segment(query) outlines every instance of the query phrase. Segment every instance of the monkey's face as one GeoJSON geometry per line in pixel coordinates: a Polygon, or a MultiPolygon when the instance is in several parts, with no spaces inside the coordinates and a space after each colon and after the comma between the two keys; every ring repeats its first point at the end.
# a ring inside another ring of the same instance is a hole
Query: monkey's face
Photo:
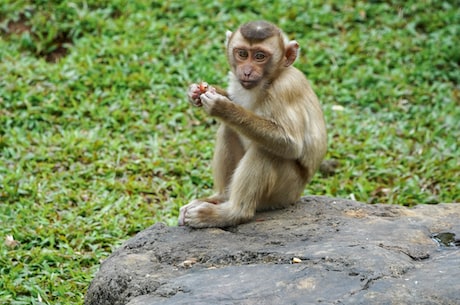
{"type": "Polygon", "coordinates": [[[284,45],[279,34],[267,38],[255,40],[248,39],[242,36],[241,31],[235,33],[227,32],[227,54],[228,60],[233,72],[238,79],[241,85],[246,89],[251,89],[256,87],[263,82],[270,82],[279,73],[277,72],[282,65],[281,61],[284,55],[284,45]]]}
{"type": "Polygon", "coordinates": [[[243,87],[247,89],[251,89],[257,86],[263,78],[265,74],[265,67],[269,64],[271,56],[270,52],[264,49],[258,47],[254,48],[249,48],[246,46],[242,46],[233,48],[234,71],[240,83],[243,87]]]}

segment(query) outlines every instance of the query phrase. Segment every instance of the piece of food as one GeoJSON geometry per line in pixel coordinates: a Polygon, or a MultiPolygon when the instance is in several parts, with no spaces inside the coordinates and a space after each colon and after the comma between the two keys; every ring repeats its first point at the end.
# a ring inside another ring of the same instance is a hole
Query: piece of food
{"type": "Polygon", "coordinates": [[[206,93],[209,88],[209,86],[207,82],[200,82],[199,87],[201,94],[206,93]]]}

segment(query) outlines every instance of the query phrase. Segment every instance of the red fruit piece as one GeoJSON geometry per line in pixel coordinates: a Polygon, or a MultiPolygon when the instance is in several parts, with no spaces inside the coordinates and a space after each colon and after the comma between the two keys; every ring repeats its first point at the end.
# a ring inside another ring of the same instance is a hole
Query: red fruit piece
{"type": "Polygon", "coordinates": [[[202,94],[208,91],[209,86],[207,82],[200,82],[199,87],[201,94],[202,94]]]}

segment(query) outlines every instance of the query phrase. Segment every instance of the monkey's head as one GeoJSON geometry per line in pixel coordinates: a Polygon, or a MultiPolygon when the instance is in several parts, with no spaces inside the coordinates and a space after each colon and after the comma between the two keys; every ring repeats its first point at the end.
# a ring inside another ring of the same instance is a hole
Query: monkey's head
{"type": "Polygon", "coordinates": [[[280,74],[282,70],[290,66],[295,60],[298,54],[299,44],[295,41],[289,41],[284,33],[277,27],[273,24],[265,21],[255,21],[244,24],[235,32],[228,31],[226,43],[228,61],[233,72],[236,76],[242,86],[246,89],[252,89],[263,83],[267,83],[272,82],[280,74]]]}

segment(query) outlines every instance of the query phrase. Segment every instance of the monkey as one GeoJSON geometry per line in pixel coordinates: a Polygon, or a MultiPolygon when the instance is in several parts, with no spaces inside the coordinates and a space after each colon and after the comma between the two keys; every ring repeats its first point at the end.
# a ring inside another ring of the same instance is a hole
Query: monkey
{"type": "Polygon", "coordinates": [[[190,85],[187,94],[189,102],[204,109],[207,114],[217,119],[220,123],[217,133],[215,150],[212,163],[215,194],[208,198],[196,199],[180,208],[178,224],[195,228],[218,227],[228,227],[251,221],[257,211],[276,209],[285,207],[298,201],[305,187],[319,167],[327,151],[327,136],[325,120],[318,99],[305,75],[292,65],[299,55],[299,43],[294,40],[289,41],[286,34],[274,24],[266,21],[254,21],[241,25],[235,32],[227,31],[225,44],[227,61],[230,66],[228,88],[224,90],[206,83],[204,92],[203,86],[195,83],[190,85]]]}

